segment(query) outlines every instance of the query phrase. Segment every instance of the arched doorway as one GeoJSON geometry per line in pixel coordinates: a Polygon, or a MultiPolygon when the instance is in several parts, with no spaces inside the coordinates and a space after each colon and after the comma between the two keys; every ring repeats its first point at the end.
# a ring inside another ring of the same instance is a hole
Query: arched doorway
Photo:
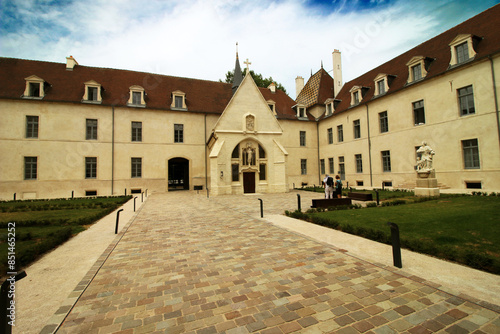
{"type": "Polygon", "coordinates": [[[168,161],[168,191],[183,190],[189,190],[189,161],[184,158],[173,158],[168,161]]]}

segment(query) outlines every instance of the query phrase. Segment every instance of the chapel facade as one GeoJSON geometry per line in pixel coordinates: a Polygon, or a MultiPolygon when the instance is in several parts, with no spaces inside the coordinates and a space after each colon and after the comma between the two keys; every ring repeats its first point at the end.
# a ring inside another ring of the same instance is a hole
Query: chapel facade
{"type": "Polygon", "coordinates": [[[292,98],[272,85],[266,88],[257,87],[251,76],[242,73],[237,54],[233,84],[131,71],[82,66],[70,55],[65,64],[8,58],[0,58],[0,110],[3,120],[0,124],[0,199],[19,199],[117,195],[127,193],[202,190],[212,195],[285,192],[304,186],[320,185],[324,174],[339,174],[346,185],[353,187],[415,189],[417,150],[424,141],[435,150],[433,165],[439,187],[462,191],[500,191],[500,128],[498,83],[500,74],[500,37],[497,33],[500,15],[499,4],[346,83],[342,82],[340,51],[332,52],[333,77],[322,67],[307,80],[296,78],[296,99],[292,98]]]}

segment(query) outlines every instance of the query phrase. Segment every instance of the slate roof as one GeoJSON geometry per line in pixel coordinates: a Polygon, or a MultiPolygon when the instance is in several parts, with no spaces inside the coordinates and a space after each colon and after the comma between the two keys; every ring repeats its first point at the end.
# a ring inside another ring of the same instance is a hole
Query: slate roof
{"type": "MultiPolygon", "coordinates": [[[[59,63],[7,58],[0,57],[0,99],[21,99],[26,86],[25,78],[35,75],[45,80],[46,84],[45,96],[42,101],[81,103],[85,88],[84,82],[93,80],[100,84],[103,90],[101,106],[126,106],[129,98],[130,87],[134,85],[142,86],[145,90],[146,96],[146,105],[147,109],[171,110],[172,92],[181,91],[185,93],[188,112],[196,112],[221,114],[232,97],[232,84],[210,81],[115,69],[91,67],[76,65],[72,71],[67,71],[65,63],[59,63]]],[[[293,112],[291,108],[295,103],[290,97],[280,90],[273,94],[268,88],[259,88],[266,100],[271,99],[275,101],[278,118],[289,118],[293,112]]]]}
{"type": "Polygon", "coordinates": [[[374,98],[375,85],[374,80],[379,73],[395,76],[385,96],[394,93],[412,85],[407,85],[408,75],[408,67],[405,65],[415,56],[419,56],[428,57],[433,59],[427,71],[428,72],[425,78],[418,83],[424,82],[448,72],[477,61],[484,59],[489,56],[500,52],[500,5],[497,5],[425,42],[389,61],[373,69],[357,78],[345,83],[336,98],[342,101],[337,105],[335,113],[347,111],[350,107],[351,96],[349,90],[355,86],[367,87],[369,88],[359,105],[369,102],[374,98]],[[477,54],[473,60],[461,65],[449,67],[451,55],[449,44],[460,34],[471,34],[481,39],[474,48],[477,54]]]}

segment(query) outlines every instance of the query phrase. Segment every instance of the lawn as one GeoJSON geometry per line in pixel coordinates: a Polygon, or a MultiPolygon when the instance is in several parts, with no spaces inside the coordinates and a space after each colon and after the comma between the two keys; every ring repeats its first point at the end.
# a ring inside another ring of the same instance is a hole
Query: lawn
{"type": "Polygon", "coordinates": [[[390,243],[390,230],[387,223],[392,222],[397,224],[399,228],[402,247],[464,264],[479,269],[494,273],[500,274],[500,218],[498,214],[500,210],[500,196],[443,196],[442,198],[416,203],[393,206],[374,207],[352,210],[339,210],[323,212],[311,212],[301,215],[307,220],[381,242],[390,243]]]}
{"type": "Polygon", "coordinates": [[[0,277],[4,276],[8,271],[17,271],[33,262],[42,255],[63,243],[73,236],[83,231],[102,217],[113,211],[131,198],[132,197],[107,197],[72,199],[21,201],[0,202],[0,259],[0,277]],[[16,265],[15,270],[7,268],[7,260],[9,253],[9,245],[7,241],[13,236],[7,232],[11,232],[15,222],[15,259],[16,265]]]}

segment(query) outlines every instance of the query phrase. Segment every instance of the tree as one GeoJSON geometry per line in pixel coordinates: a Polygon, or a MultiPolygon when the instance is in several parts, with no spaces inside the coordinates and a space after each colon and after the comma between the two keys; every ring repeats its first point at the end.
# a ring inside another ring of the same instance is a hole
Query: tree
{"type": "MultiPolygon", "coordinates": [[[[274,82],[276,86],[277,89],[281,90],[286,93],[287,93],[285,88],[284,88],[282,84],[275,82],[272,77],[266,78],[263,77],[262,74],[257,74],[252,70],[250,70],[250,74],[258,87],[260,87],[267,88],[270,84],[274,82]]],[[[219,79],[220,82],[231,83],[233,82],[234,72],[234,70],[226,72],[226,77],[224,81],[220,80],[219,79]]]]}

